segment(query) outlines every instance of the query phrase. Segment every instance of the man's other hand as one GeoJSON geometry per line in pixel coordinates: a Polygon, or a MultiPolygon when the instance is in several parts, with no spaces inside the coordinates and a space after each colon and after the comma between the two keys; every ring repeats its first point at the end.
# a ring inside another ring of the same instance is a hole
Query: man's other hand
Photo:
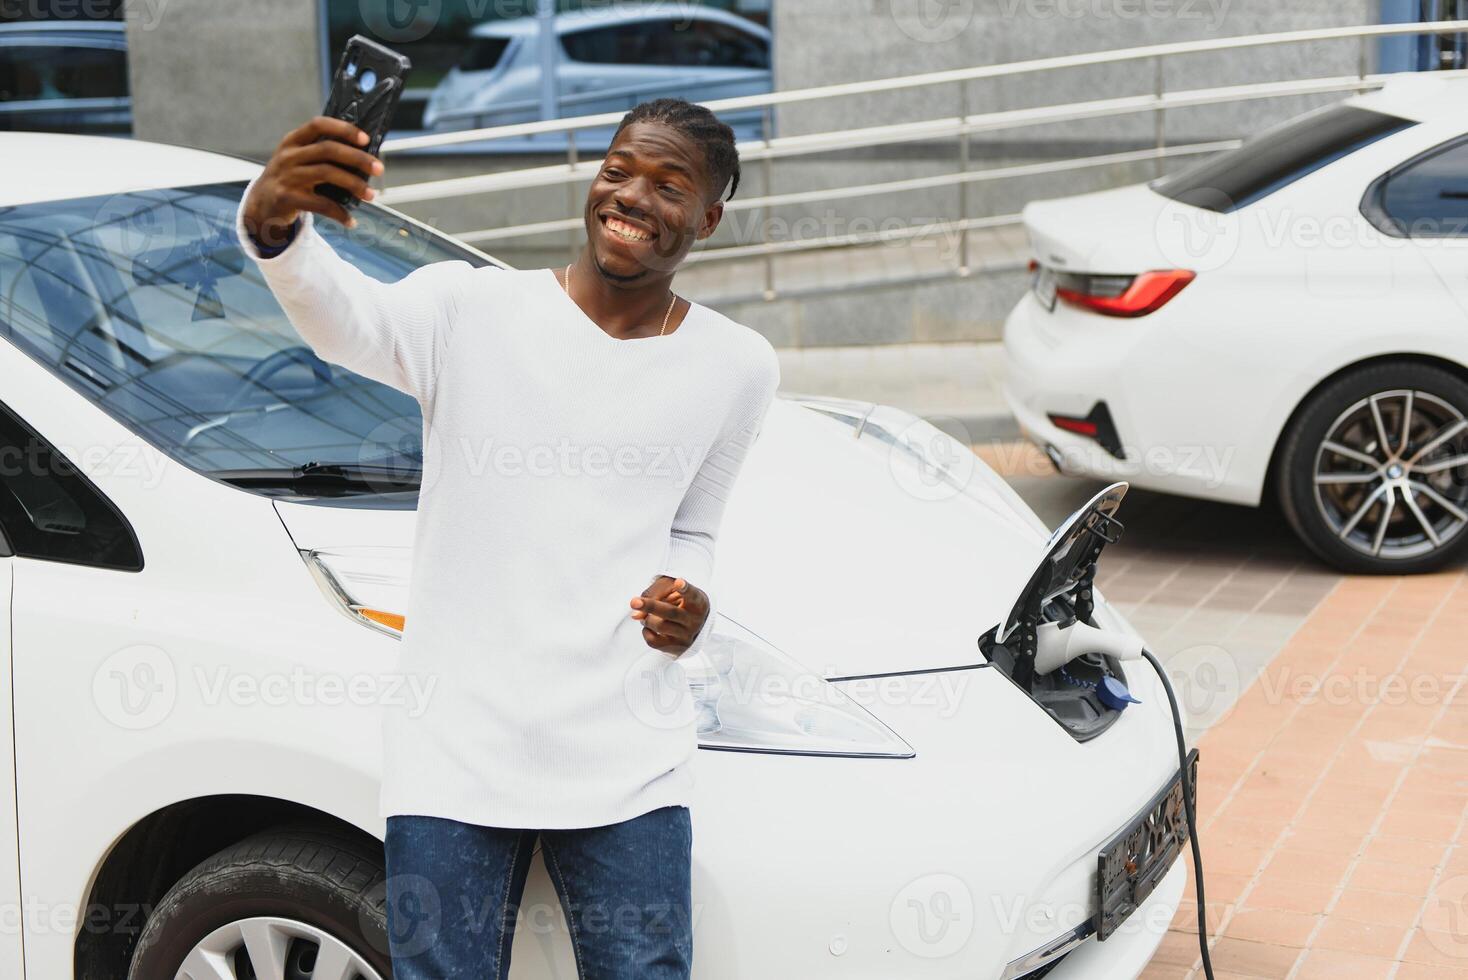
{"type": "Polygon", "coordinates": [[[687,650],[705,623],[710,611],[709,598],[703,590],[688,583],[683,579],[659,575],[641,595],[631,600],[632,618],[643,621],[642,637],[650,647],[677,657],[687,650]]]}

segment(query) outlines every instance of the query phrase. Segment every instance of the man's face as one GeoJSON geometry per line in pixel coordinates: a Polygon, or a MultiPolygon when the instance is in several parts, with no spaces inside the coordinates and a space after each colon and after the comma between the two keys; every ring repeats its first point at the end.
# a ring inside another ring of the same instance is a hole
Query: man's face
{"type": "Polygon", "coordinates": [[[588,193],[585,221],[592,256],[605,280],[636,286],[655,274],[674,272],[697,241],[713,233],[722,214],[723,204],[712,198],[703,150],[674,128],[658,122],[636,122],[625,127],[612,144],[588,193]]]}

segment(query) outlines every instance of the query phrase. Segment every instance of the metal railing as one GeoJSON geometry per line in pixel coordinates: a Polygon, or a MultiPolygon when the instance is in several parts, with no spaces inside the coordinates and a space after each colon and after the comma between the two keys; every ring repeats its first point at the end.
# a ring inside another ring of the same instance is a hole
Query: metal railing
{"type": "MultiPolygon", "coordinates": [[[[1468,19],[1425,23],[1372,25],[1294,31],[1161,44],[791,90],[704,102],[716,114],[762,110],[766,139],[739,142],[741,164],[758,163],[764,170],[766,195],[725,204],[726,212],[843,200],[945,186],[959,189],[958,218],[890,232],[856,233],[790,241],[770,241],[763,225],[757,243],[699,250],[689,256],[690,264],[764,257],[764,297],[775,298],[774,256],[783,253],[845,247],[959,232],[958,276],[970,274],[968,230],[1018,224],[1018,214],[968,217],[967,187],[977,182],[1061,172],[1152,160],[1158,163],[1174,157],[1212,152],[1238,145],[1239,139],[1167,146],[1162,121],[1167,110],[1303,95],[1367,91],[1381,86],[1393,75],[1367,73],[1371,40],[1392,36],[1468,32],[1468,19]],[[969,170],[971,136],[1038,125],[1154,112],[1154,145],[1145,149],[1049,162],[969,170]],[[1355,74],[1168,91],[1164,86],[1165,59],[1202,53],[1353,39],[1360,44],[1355,74]],[[812,154],[956,137],[959,167],[955,172],[911,179],[840,186],[786,194],[769,193],[772,162],[812,154]],[[969,113],[967,82],[1067,69],[1151,61],[1153,90],[1146,94],[994,112],[969,113]],[[775,107],[954,84],[958,86],[957,113],[949,117],[781,137],[771,135],[775,107]]],[[[567,134],[566,163],[388,187],[379,200],[390,205],[576,183],[594,177],[601,161],[578,159],[576,131],[617,125],[623,112],[606,113],[391,139],[382,144],[383,155],[546,133],[567,134]]],[[[579,216],[455,233],[473,244],[576,231],[583,221],[579,216]]],[[[1435,77],[1468,76],[1468,69],[1432,72],[1435,77]]]]}

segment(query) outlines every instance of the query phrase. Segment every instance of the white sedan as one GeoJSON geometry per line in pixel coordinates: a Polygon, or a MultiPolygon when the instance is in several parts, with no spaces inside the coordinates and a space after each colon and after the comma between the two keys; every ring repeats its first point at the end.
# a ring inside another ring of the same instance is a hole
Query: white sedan
{"type": "MultiPolygon", "coordinates": [[[[389,977],[378,794],[380,706],[423,704],[433,691],[405,686],[396,668],[425,435],[413,397],[322,361],[299,339],[230,233],[240,193],[259,166],[238,159],[126,140],[21,134],[0,136],[10,178],[0,188],[0,631],[0,845],[0,908],[19,911],[0,932],[0,977],[381,980],[389,977]]],[[[1146,666],[1069,642],[1066,665],[1035,670],[1022,645],[1086,610],[1076,582],[1048,577],[1046,528],[992,471],[930,424],[891,408],[822,398],[777,398],[727,509],[712,591],[722,609],[710,647],[685,666],[701,707],[694,850],[698,978],[833,977],[1132,979],[1160,942],[1185,886],[1174,723],[1160,678],[1146,666]]],[[[441,258],[495,261],[388,209],[364,204],[355,230],[322,228],[346,259],[387,280],[441,258]]],[[[575,975],[557,898],[537,857],[512,950],[517,978],[575,975]]],[[[1123,645],[1140,641],[1102,600],[1092,622],[1123,645]]],[[[1082,555],[1063,534],[1049,552],[1082,555]]]]}
{"type": "Polygon", "coordinates": [[[1004,333],[1009,404],[1025,432],[1063,470],[1247,506],[1275,497],[1297,533],[1325,561],[1354,572],[1413,572],[1439,566],[1468,544],[1468,79],[1425,76],[1394,78],[1382,90],[1319,108],[1262,132],[1239,146],[1150,183],[1028,204],[1022,212],[1036,257],[1034,286],[1011,312],[1004,333]]]}

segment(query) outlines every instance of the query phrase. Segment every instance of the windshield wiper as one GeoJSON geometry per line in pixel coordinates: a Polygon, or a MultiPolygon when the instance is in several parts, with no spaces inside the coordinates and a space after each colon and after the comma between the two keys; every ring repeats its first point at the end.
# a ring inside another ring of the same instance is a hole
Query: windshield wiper
{"type": "Polygon", "coordinates": [[[421,483],[421,468],[401,465],[386,465],[374,462],[350,463],[312,461],[293,467],[229,469],[213,471],[212,475],[227,482],[244,487],[269,487],[350,489],[361,488],[370,491],[393,489],[417,489],[421,483]]]}

